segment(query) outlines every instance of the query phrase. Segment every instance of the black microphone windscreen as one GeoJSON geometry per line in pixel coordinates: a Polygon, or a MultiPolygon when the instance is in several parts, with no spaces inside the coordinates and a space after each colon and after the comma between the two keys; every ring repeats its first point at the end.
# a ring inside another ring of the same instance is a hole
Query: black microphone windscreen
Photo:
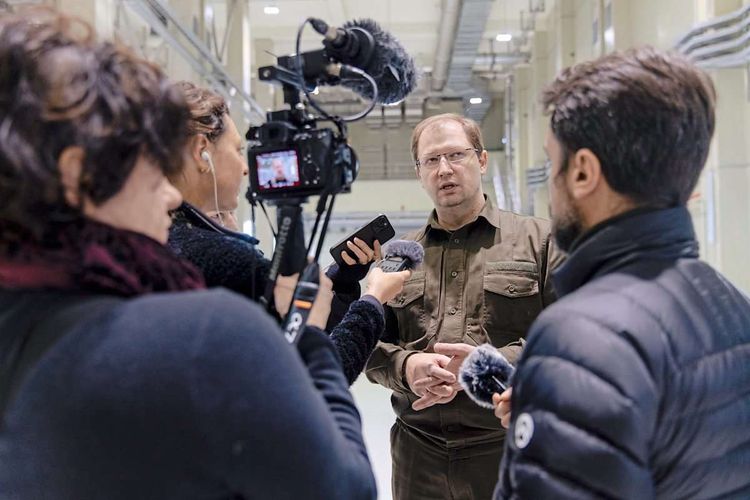
{"type": "Polygon", "coordinates": [[[510,380],[515,370],[508,360],[490,344],[483,344],[475,349],[463,362],[459,371],[459,381],[469,397],[480,406],[493,409],[492,398],[493,393],[501,393],[510,386],[510,380]]]}
{"type": "Polygon", "coordinates": [[[413,265],[409,267],[417,267],[424,259],[424,249],[420,244],[414,241],[406,240],[392,240],[384,245],[382,249],[383,256],[384,258],[395,257],[401,257],[409,259],[413,265]]]}
{"type": "MultiPolygon", "coordinates": [[[[404,99],[416,87],[417,71],[413,59],[393,35],[383,30],[378,23],[369,18],[345,22],[343,29],[357,27],[367,31],[372,35],[375,44],[373,56],[366,68],[361,68],[374,78],[378,88],[378,103],[385,104],[395,103],[404,99]]],[[[371,99],[373,95],[371,85],[365,79],[346,79],[340,83],[366,98],[371,99]]]]}

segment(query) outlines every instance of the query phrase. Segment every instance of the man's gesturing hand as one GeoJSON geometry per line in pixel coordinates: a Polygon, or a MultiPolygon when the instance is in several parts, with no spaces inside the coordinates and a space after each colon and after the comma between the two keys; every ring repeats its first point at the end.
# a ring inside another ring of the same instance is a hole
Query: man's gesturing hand
{"type": "Polygon", "coordinates": [[[451,360],[447,357],[439,354],[429,353],[417,353],[407,358],[405,373],[409,387],[420,399],[413,403],[412,408],[417,411],[421,410],[436,403],[433,399],[438,399],[452,400],[456,393],[449,388],[456,383],[456,376],[446,369],[451,360]]]}
{"type": "MultiPolygon", "coordinates": [[[[435,404],[444,404],[452,401],[462,388],[458,382],[458,371],[465,358],[476,348],[472,345],[460,343],[453,344],[449,343],[438,343],[434,345],[435,354],[442,355],[442,359],[448,359],[448,362],[440,365],[442,377],[437,376],[433,373],[428,373],[410,383],[410,389],[416,394],[421,398],[413,403],[412,408],[418,411],[429,407],[435,404]],[[450,378],[445,372],[450,373],[450,378]]],[[[407,360],[407,382],[408,380],[408,361],[417,355],[414,355],[407,360]]]]}

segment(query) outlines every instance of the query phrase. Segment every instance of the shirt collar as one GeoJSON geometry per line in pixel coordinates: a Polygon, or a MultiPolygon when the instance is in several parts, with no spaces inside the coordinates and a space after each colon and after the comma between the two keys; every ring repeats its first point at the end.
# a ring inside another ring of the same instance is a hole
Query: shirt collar
{"type": "MultiPolygon", "coordinates": [[[[483,208],[478,215],[477,219],[483,219],[495,228],[500,229],[500,211],[496,210],[487,195],[484,195],[485,201],[483,208]]],[[[443,231],[447,230],[439,225],[437,214],[435,209],[433,209],[428,218],[427,225],[427,229],[434,229],[443,231]]],[[[465,225],[472,224],[477,221],[473,221],[465,225]]]]}

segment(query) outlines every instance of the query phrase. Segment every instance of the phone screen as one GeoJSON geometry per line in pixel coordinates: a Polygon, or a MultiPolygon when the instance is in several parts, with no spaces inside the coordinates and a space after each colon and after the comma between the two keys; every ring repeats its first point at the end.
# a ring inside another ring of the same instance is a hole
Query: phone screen
{"type": "Polygon", "coordinates": [[[284,150],[260,154],[256,155],[256,166],[258,178],[258,189],[262,191],[266,191],[292,187],[296,187],[301,185],[297,152],[294,150],[284,150]]]}

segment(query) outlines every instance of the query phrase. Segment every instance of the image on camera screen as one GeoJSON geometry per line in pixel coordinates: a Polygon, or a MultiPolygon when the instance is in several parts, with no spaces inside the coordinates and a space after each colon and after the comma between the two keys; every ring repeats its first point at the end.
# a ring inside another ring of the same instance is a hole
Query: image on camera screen
{"type": "Polygon", "coordinates": [[[291,187],[295,187],[300,185],[299,167],[296,150],[284,150],[260,154],[256,155],[256,162],[258,178],[258,187],[262,190],[268,190],[291,187]]]}

